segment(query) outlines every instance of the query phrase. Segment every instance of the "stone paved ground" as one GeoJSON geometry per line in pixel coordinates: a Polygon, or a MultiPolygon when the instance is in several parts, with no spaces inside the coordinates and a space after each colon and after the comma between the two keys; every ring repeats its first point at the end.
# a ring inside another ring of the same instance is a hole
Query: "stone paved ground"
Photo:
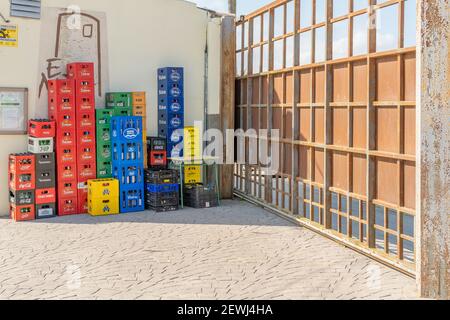
{"type": "Polygon", "coordinates": [[[28,223],[15,223],[5,219],[0,219],[0,299],[336,299],[383,299],[416,298],[414,280],[373,261],[303,228],[299,228],[272,214],[244,202],[228,201],[220,208],[205,210],[187,209],[176,213],[164,214],[146,213],[97,218],[86,216],[67,217],[28,223]]]}

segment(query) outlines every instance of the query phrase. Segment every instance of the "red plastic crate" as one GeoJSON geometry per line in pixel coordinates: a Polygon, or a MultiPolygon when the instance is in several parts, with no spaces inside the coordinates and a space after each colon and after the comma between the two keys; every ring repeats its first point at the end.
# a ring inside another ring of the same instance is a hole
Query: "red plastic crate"
{"type": "Polygon", "coordinates": [[[79,197],[75,196],[73,197],[61,198],[58,198],[58,215],[61,216],[73,215],[78,214],[78,198],[79,197]]]}
{"type": "Polygon", "coordinates": [[[10,189],[16,191],[27,190],[31,190],[35,189],[35,185],[36,175],[34,169],[32,170],[34,171],[26,173],[22,172],[21,173],[15,172],[17,173],[11,172],[9,174],[9,185],[10,189]]]}
{"type": "Polygon", "coordinates": [[[95,126],[90,126],[92,127],[85,127],[78,130],[77,131],[77,144],[82,145],[89,145],[94,144],[95,146],[96,138],[96,133],[95,126]]]}
{"type": "Polygon", "coordinates": [[[85,162],[90,162],[94,163],[96,160],[96,147],[95,143],[90,143],[92,144],[88,144],[80,145],[82,144],[77,144],[77,162],[82,162],[87,163],[85,162]]]}
{"type": "Polygon", "coordinates": [[[37,189],[35,192],[35,203],[38,204],[56,203],[56,189],[54,188],[51,188],[47,189],[37,189]]]}
{"type": "Polygon", "coordinates": [[[57,168],[59,169],[62,165],[69,164],[76,164],[77,158],[77,147],[75,146],[68,146],[63,148],[57,149],[56,155],[57,157],[57,168]]]}
{"type": "Polygon", "coordinates": [[[25,173],[34,172],[36,163],[36,160],[35,155],[28,153],[24,153],[22,154],[10,154],[9,157],[9,169],[10,173],[25,173]]]}
{"type": "Polygon", "coordinates": [[[95,95],[95,86],[94,79],[75,79],[75,86],[76,94],[77,96],[82,95],[88,95],[92,96],[95,95]]]}
{"type": "Polygon", "coordinates": [[[62,128],[58,130],[57,129],[56,144],[56,149],[58,150],[63,149],[67,147],[76,147],[76,129],[74,128],[62,128]]]}
{"type": "Polygon", "coordinates": [[[76,108],[77,112],[95,112],[95,95],[93,94],[77,94],[76,97],[76,108]]]}
{"type": "Polygon", "coordinates": [[[167,166],[167,152],[165,151],[150,151],[149,154],[149,165],[150,167],[155,166],[159,167],[160,166],[167,166]]]}
{"type": "Polygon", "coordinates": [[[87,162],[83,162],[79,161],[77,164],[77,179],[78,183],[85,182],[86,182],[91,179],[96,179],[96,163],[95,161],[91,162],[91,161],[87,162]]]}
{"type": "Polygon", "coordinates": [[[58,198],[70,198],[77,197],[77,182],[75,178],[74,180],[70,181],[63,181],[59,180],[58,183],[58,188],[57,190],[58,194],[58,198]]]}
{"type": "Polygon", "coordinates": [[[72,79],[57,79],[55,80],[48,80],[48,94],[52,96],[73,95],[74,95],[75,91],[75,81],[72,79]]]}
{"type": "Polygon", "coordinates": [[[95,112],[83,112],[79,111],[81,112],[77,112],[76,118],[77,130],[82,130],[85,128],[90,128],[94,127],[95,130],[95,112]]]}
{"type": "Polygon", "coordinates": [[[71,79],[75,78],[80,79],[91,79],[95,78],[94,71],[94,63],[90,62],[75,62],[77,63],[73,63],[67,64],[67,77],[71,79]]]}
{"type": "Polygon", "coordinates": [[[76,115],[75,111],[62,111],[58,113],[53,117],[52,115],[52,120],[55,120],[56,123],[57,133],[62,129],[71,129],[71,128],[75,129],[76,127],[76,115]]]}
{"type": "Polygon", "coordinates": [[[57,180],[62,182],[67,181],[76,181],[77,177],[77,168],[76,163],[69,163],[62,165],[58,165],[57,176],[57,180]]]}
{"type": "Polygon", "coordinates": [[[56,133],[55,127],[56,125],[54,121],[50,120],[42,120],[34,119],[29,121],[28,128],[28,132],[31,137],[40,138],[51,138],[55,137],[55,131],[56,133]]]}
{"type": "Polygon", "coordinates": [[[88,193],[87,182],[84,188],[84,185],[83,187],[78,189],[78,212],[82,214],[87,213],[88,213],[88,193]]]}
{"type": "Polygon", "coordinates": [[[69,96],[52,98],[53,97],[49,97],[48,104],[48,110],[49,118],[52,120],[56,119],[57,115],[61,112],[70,112],[74,113],[76,109],[75,106],[76,106],[76,102],[74,94],[69,96]]]}
{"type": "Polygon", "coordinates": [[[10,215],[13,220],[18,222],[21,221],[28,221],[35,220],[35,206],[34,204],[21,206],[16,206],[11,204],[10,207],[10,215]]]}

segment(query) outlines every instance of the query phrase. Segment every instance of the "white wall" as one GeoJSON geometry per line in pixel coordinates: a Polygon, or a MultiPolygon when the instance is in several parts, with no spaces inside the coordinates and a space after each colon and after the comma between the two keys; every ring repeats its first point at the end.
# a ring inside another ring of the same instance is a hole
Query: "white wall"
{"type": "MultiPolygon", "coordinates": [[[[180,0],[42,0],[42,7],[65,7],[69,5],[78,5],[83,10],[106,12],[108,45],[110,91],[146,91],[148,103],[148,134],[157,135],[157,112],[156,69],[163,66],[183,66],[185,70],[185,93],[186,125],[193,125],[195,120],[203,120],[204,102],[204,52],[207,36],[213,47],[220,43],[220,30],[217,19],[211,22],[206,12],[197,8],[194,4],[180,0]]],[[[25,87],[29,88],[30,118],[35,115],[34,99],[38,85],[37,80],[40,33],[40,20],[9,18],[9,0],[0,0],[0,11],[15,24],[19,25],[19,48],[0,48],[0,87],[25,87]]],[[[9,153],[26,151],[26,136],[0,136],[0,217],[8,214],[7,158],[9,153]]],[[[219,89],[220,58],[210,58],[209,81],[209,101],[214,112],[218,109],[219,89]]],[[[210,54],[217,54],[219,49],[210,47],[210,54]]]]}

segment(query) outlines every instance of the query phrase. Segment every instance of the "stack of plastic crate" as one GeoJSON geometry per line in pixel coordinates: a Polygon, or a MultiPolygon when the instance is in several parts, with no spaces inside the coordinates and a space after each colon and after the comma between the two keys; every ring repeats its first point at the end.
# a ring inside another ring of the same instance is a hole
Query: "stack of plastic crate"
{"type": "Polygon", "coordinates": [[[113,177],[119,181],[120,197],[120,213],[137,212],[145,210],[144,201],[144,169],[143,162],[144,158],[143,149],[142,126],[142,117],[126,116],[116,116],[111,118],[112,171],[113,177]]]}
{"type": "Polygon", "coordinates": [[[75,86],[76,109],[77,161],[77,177],[78,213],[88,213],[88,191],[87,182],[91,179],[95,179],[97,174],[96,165],[96,134],[95,111],[95,87],[94,64],[86,62],[75,62],[67,65],[67,77],[74,80],[75,86]]]}
{"type": "Polygon", "coordinates": [[[93,180],[89,180],[88,185],[88,213],[93,216],[97,216],[112,215],[119,214],[119,182],[115,179],[97,179],[93,180]]]}
{"type": "Polygon", "coordinates": [[[184,105],[184,75],[183,68],[167,67],[158,69],[158,133],[159,137],[167,139],[167,151],[168,157],[183,157],[183,151],[184,105]]]}
{"type": "Polygon", "coordinates": [[[56,132],[55,126],[55,122],[45,119],[33,119],[29,121],[28,131],[29,135],[29,152],[35,154],[36,187],[35,196],[35,215],[36,219],[49,218],[56,216],[56,171],[54,147],[54,140],[56,132]]]}
{"type": "Polygon", "coordinates": [[[112,170],[111,147],[111,119],[113,115],[113,111],[109,109],[96,109],[96,139],[97,153],[96,151],[97,159],[97,178],[101,179],[112,178],[112,170]]]}
{"type": "Polygon", "coordinates": [[[143,135],[144,160],[144,168],[148,168],[148,161],[147,156],[148,158],[147,149],[147,128],[146,124],[147,120],[146,105],[147,107],[146,100],[146,92],[133,92],[131,93],[132,99],[132,106],[133,116],[138,116],[142,117],[142,121],[143,129],[142,127],[143,135]]]}
{"type": "Polygon", "coordinates": [[[155,171],[151,170],[146,170],[145,175],[146,191],[145,195],[146,201],[146,208],[160,212],[174,211],[179,209],[179,196],[178,171],[174,170],[159,170],[155,171]]]}
{"type": "Polygon", "coordinates": [[[18,221],[27,221],[35,219],[35,180],[36,176],[35,169],[35,163],[36,159],[34,154],[28,153],[24,153],[22,154],[13,154],[9,155],[9,179],[10,201],[10,215],[13,220],[18,221]]]}
{"type": "Polygon", "coordinates": [[[55,122],[56,126],[56,139],[55,147],[56,151],[57,199],[58,215],[62,216],[74,214],[78,214],[77,165],[76,112],[75,83],[74,79],[62,79],[58,80],[48,80],[48,108],[49,118],[55,122]]]}

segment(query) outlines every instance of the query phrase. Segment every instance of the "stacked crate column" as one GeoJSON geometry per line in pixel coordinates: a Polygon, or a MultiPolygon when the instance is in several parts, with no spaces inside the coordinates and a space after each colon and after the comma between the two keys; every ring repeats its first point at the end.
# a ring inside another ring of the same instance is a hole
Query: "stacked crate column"
{"type": "Polygon", "coordinates": [[[183,154],[182,150],[184,121],[184,73],[183,68],[175,68],[169,67],[167,68],[162,68],[158,70],[158,133],[159,137],[167,139],[167,152],[169,157],[181,157],[183,154]]]}
{"type": "Polygon", "coordinates": [[[92,63],[88,63],[80,62],[67,65],[67,73],[69,77],[75,81],[76,111],[76,131],[78,139],[77,144],[77,173],[78,213],[88,213],[88,193],[87,182],[91,179],[95,179],[97,174],[96,165],[96,137],[95,114],[95,87],[94,68],[92,63]]]}
{"type": "MultiPolygon", "coordinates": [[[[185,127],[184,132],[184,158],[188,160],[201,163],[201,155],[202,157],[201,146],[200,132],[199,128],[193,127],[185,127]]],[[[184,172],[184,184],[197,184],[202,183],[202,176],[201,172],[202,170],[201,166],[195,165],[190,166],[186,165],[184,172]]]]}
{"type": "Polygon", "coordinates": [[[95,216],[112,215],[119,214],[119,185],[118,180],[114,179],[96,179],[94,180],[89,180],[88,185],[88,210],[89,214],[95,216]]]}
{"type": "Polygon", "coordinates": [[[73,79],[65,80],[48,80],[48,111],[50,120],[55,121],[56,133],[55,145],[56,153],[56,173],[57,195],[57,207],[58,215],[64,216],[77,213],[77,205],[78,201],[77,190],[77,150],[76,127],[76,114],[75,83],[73,79]]]}
{"type": "Polygon", "coordinates": [[[113,110],[107,109],[96,109],[96,139],[97,153],[96,151],[97,159],[97,178],[101,179],[110,178],[112,177],[111,137],[111,118],[113,114],[113,110]]]}
{"type": "Polygon", "coordinates": [[[113,177],[119,180],[120,198],[120,203],[119,205],[121,213],[144,211],[144,170],[143,161],[144,157],[143,150],[142,125],[142,118],[131,116],[129,117],[111,117],[111,124],[112,154],[112,168],[113,177]]]}
{"type": "Polygon", "coordinates": [[[22,154],[11,154],[9,157],[9,166],[8,173],[9,177],[10,203],[10,215],[13,220],[18,221],[27,221],[35,219],[35,201],[34,197],[35,187],[35,180],[36,176],[35,171],[35,158],[34,154],[28,153],[22,154]]]}
{"type": "Polygon", "coordinates": [[[132,104],[133,116],[138,116],[142,117],[143,144],[144,152],[144,168],[148,168],[148,164],[147,141],[147,122],[146,105],[147,107],[146,100],[146,92],[132,92],[132,104]]]}

